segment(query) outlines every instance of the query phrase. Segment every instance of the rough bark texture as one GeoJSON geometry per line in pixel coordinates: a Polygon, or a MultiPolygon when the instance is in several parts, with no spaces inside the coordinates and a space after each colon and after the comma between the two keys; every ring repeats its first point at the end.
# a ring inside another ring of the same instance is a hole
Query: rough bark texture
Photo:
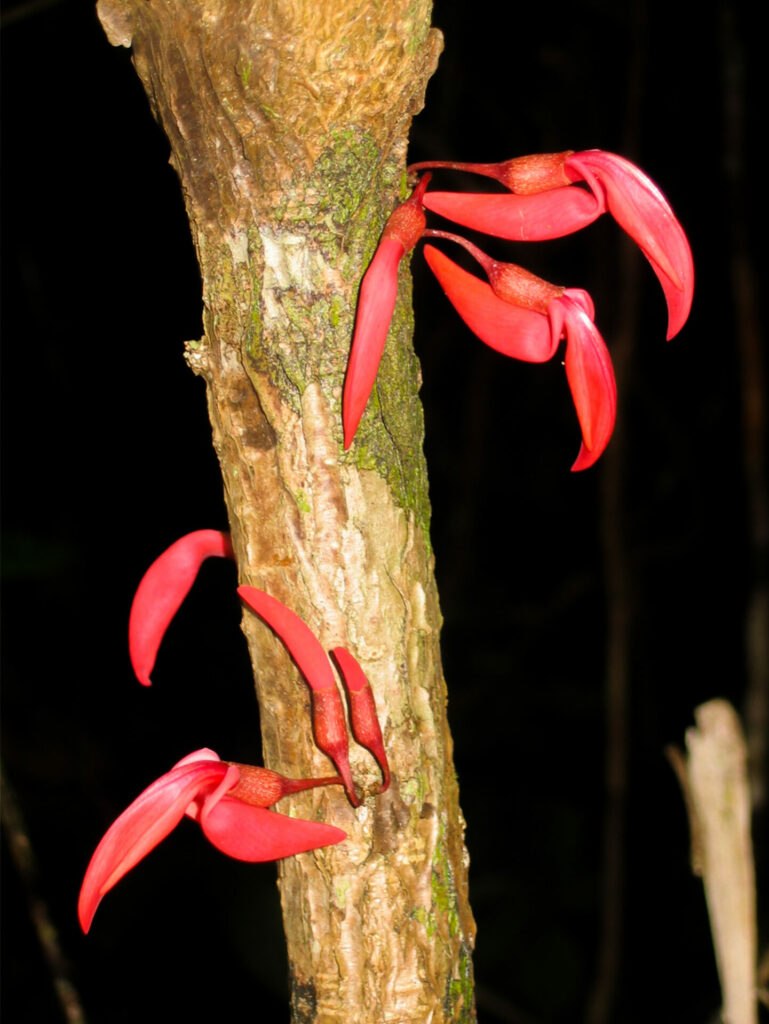
{"type": "MultiPolygon", "coordinates": [[[[188,363],[206,380],[214,443],[219,454],[241,580],[267,590],[303,617],[327,648],[342,644],[357,656],[373,685],[393,772],[392,789],[354,811],[339,790],[317,790],[292,799],[295,813],[337,824],[350,838],[336,847],[281,862],[280,879],[295,1022],[431,1022],[475,1020],[471,970],[474,924],[467,900],[467,866],[439,651],[440,614],[433,577],[418,368],[412,349],[408,269],[404,266],[400,300],[373,398],[350,452],[343,452],[340,401],[359,281],[389,211],[407,192],[403,171],[408,128],[440,53],[440,34],[429,28],[430,0],[256,0],[99,0],[98,12],[112,44],[129,46],[154,112],[171,140],[171,161],[181,180],[204,281],[204,338],[187,346],[188,363]]],[[[309,694],[279,641],[249,612],[244,617],[260,703],[265,764],[290,775],[328,774],[331,766],[314,747],[309,728],[309,694]]],[[[351,760],[360,786],[374,793],[380,776],[370,756],[354,746],[351,760]]]]}

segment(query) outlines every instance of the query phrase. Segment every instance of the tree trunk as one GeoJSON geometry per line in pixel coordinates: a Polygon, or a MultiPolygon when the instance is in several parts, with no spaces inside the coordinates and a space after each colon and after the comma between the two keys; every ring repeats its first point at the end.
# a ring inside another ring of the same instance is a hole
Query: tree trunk
{"type": "MultiPolygon", "coordinates": [[[[182,185],[203,278],[204,338],[187,344],[187,362],[206,382],[214,444],[220,460],[241,582],[258,586],[284,602],[306,621],[327,649],[342,644],[354,652],[372,683],[393,774],[392,788],[355,811],[337,788],[296,795],[291,813],[327,821],[347,830],[348,842],[280,862],[280,887],[288,949],[293,1022],[434,1022],[475,1020],[471,957],[475,930],[467,899],[467,865],[439,650],[440,614],[433,574],[418,367],[411,344],[410,279],[403,267],[400,298],[373,397],[349,453],[343,452],[340,402],[359,282],[390,210],[408,191],[403,175],[408,131],[440,52],[441,34],[429,28],[430,0],[252,0],[99,0],[99,15],[112,44],[132,47],[136,70],[171,143],[171,159],[182,185]]],[[[330,765],[312,744],[308,691],[281,645],[257,618],[246,612],[243,625],[250,647],[260,707],[265,764],[289,775],[329,774],[330,765]]],[[[353,770],[361,788],[375,793],[379,774],[367,752],[353,748],[353,770]]]]}

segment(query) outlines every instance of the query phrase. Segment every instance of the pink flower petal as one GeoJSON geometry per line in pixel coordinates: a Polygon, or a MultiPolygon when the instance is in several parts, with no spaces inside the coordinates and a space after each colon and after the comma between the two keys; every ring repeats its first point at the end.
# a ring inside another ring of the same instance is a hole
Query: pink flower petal
{"type": "Polygon", "coordinates": [[[336,688],[335,678],[327,655],[323,647],[307,625],[292,611],[279,601],[263,591],[253,587],[244,585],[239,587],[237,592],[241,598],[278,636],[284,644],[307,682],[313,690],[336,688]]]}
{"type": "Polygon", "coordinates": [[[651,179],[635,165],[621,156],[599,150],[590,150],[572,154],[567,158],[565,168],[572,180],[585,180],[598,198],[604,194],[608,210],[616,221],[637,243],[651,264],[664,291],[669,313],[668,340],[680,331],[687,318],[692,304],[694,281],[693,259],[688,241],[666,198],[651,179]]]}
{"type": "Polygon", "coordinates": [[[372,390],[384,349],[397,298],[398,270],[399,261],[404,254],[404,247],[397,238],[391,237],[381,241],[361,283],[355,327],[343,392],[344,449],[350,448],[372,390]]]}
{"type": "Polygon", "coordinates": [[[592,298],[588,292],[582,289],[565,289],[562,297],[571,299],[574,302],[582,309],[591,321],[595,321],[595,313],[594,304],[592,298]]]}
{"type": "Polygon", "coordinates": [[[343,393],[343,425],[345,450],[350,447],[372,390],[386,341],[397,298],[398,266],[403,255],[412,250],[421,236],[426,224],[423,206],[423,196],[432,175],[426,174],[420,180],[409,198],[395,208],[386,222],[378,247],[361,283],[355,327],[343,393]]]}
{"type": "Polygon", "coordinates": [[[596,195],[578,186],[563,186],[540,194],[530,195],[437,192],[426,192],[423,203],[427,209],[462,225],[497,237],[518,241],[537,241],[557,238],[578,231],[596,220],[606,209],[600,193],[596,195]]]}
{"type": "Polygon", "coordinates": [[[294,818],[225,797],[199,819],[201,828],[211,843],[228,856],[244,861],[259,862],[279,859],[340,842],[348,837],[343,830],[323,823],[294,818]]]}
{"type": "Polygon", "coordinates": [[[562,324],[565,328],[567,340],[565,361],[566,373],[583,436],[583,443],[571,471],[583,470],[594,464],[606,448],[613,431],[616,415],[616,386],[612,364],[606,345],[592,320],[579,303],[565,296],[550,303],[553,331],[560,333],[562,324]]]}
{"type": "Polygon", "coordinates": [[[424,251],[425,258],[448,298],[468,327],[486,344],[507,356],[530,362],[544,362],[551,358],[557,346],[552,344],[550,328],[547,317],[543,314],[517,306],[498,297],[489,284],[464,270],[434,247],[425,244],[424,251]]]}
{"type": "Polygon", "coordinates": [[[216,789],[228,777],[233,786],[237,781],[237,769],[233,769],[221,762],[208,760],[179,765],[154,782],[117,818],[102,839],[93,855],[86,871],[79,898],[78,914],[83,932],[88,932],[94,915],[101,899],[124,875],[164,839],[181,820],[190,804],[204,791],[216,789]]]}
{"type": "Polygon", "coordinates": [[[218,754],[209,748],[201,748],[195,751],[181,759],[173,766],[171,770],[181,767],[188,764],[204,761],[210,761],[222,763],[218,754]]]}
{"type": "Polygon", "coordinates": [[[189,591],[204,560],[213,556],[234,558],[229,534],[213,530],[199,530],[182,537],[161,554],[151,565],[141,580],[133,600],[129,621],[129,652],[134,672],[141,683],[146,686],[152,685],[150,677],[161,641],[169,625],[189,591]]]}

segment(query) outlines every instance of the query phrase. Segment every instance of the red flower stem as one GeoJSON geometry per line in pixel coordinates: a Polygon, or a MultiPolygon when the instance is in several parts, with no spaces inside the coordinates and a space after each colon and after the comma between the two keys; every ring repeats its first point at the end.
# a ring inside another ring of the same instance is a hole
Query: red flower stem
{"type": "Polygon", "coordinates": [[[504,301],[546,315],[551,302],[563,295],[564,289],[550,283],[517,265],[494,260],[467,239],[449,232],[427,228],[424,233],[425,237],[439,238],[455,242],[465,248],[484,269],[495,294],[504,301]]]}
{"type": "Polygon", "coordinates": [[[491,259],[488,255],[467,239],[449,232],[435,229],[426,229],[423,233],[423,237],[427,237],[438,238],[454,242],[464,247],[490,276],[491,266],[497,262],[491,259]]]}
{"type": "Polygon", "coordinates": [[[410,165],[407,169],[407,173],[416,172],[428,168],[447,168],[477,174],[495,179],[517,195],[532,195],[571,184],[573,180],[566,172],[565,163],[574,151],[569,150],[550,154],[536,154],[512,159],[496,163],[468,163],[443,161],[435,162],[429,161],[410,165]]]}

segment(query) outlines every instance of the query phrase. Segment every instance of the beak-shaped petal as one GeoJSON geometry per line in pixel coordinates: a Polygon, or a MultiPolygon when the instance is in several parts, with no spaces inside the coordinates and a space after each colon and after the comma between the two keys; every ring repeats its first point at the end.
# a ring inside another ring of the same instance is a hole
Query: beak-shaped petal
{"type": "Polygon", "coordinates": [[[361,283],[355,327],[343,392],[343,421],[345,450],[350,447],[372,390],[384,349],[397,298],[398,266],[405,249],[397,238],[386,238],[381,241],[361,283]]]}
{"type": "Polygon", "coordinates": [[[324,648],[306,624],[292,611],[279,601],[263,591],[249,586],[240,586],[237,591],[242,600],[277,634],[288,650],[292,658],[310,686],[314,690],[322,690],[336,686],[332,669],[324,648]]]}
{"type": "Polygon", "coordinates": [[[692,304],[694,281],[693,259],[688,241],[666,198],[652,181],[634,164],[618,155],[597,150],[590,150],[571,154],[566,160],[565,170],[573,181],[584,180],[597,197],[604,196],[607,208],[616,221],[636,242],[649,260],[663,288],[669,312],[668,340],[678,333],[686,321],[692,304]]]}
{"type": "Polygon", "coordinates": [[[595,221],[606,209],[601,193],[595,194],[579,187],[565,186],[533,195],[457,193],[445,192],[427,192],[424,197],[424,205],[427,209],[466,227],[498,237],[516,241],[537,241],[557,238],[578,231],[595,221]]]}
{"type": "Polygon", "coordinates": [[[78,916],[84,932],[88,932],[94,915],[101,899],[122,877],[164,839],[181,820],[190,804],[204,791],[216,789],[223,783],[235,786],[238,778],[238,770],[221,762],[206,759],[177,766],[153,783],[116,819],[99,844],[87,868],[80,894],[78,906],[78,916]]]}
{"type": "Polygon", "coordinates": [[[146,686],[152,685],[150,677],[161,641],[169,625],[191,588],[203,561],[212,556],[234,559],[234,555],[229,534],[213,530],[199,530],[184,536],[174,543],[153,562],[141,580],[133,600],[129,620],[129,652],[134,672],[141,683],[146,686]]]}
{"type": "Polygon", "coordinates": [[[340,842],[348,837],[343,830],[323,823],[295,818],[259,807],[255,807],[224,796],[211,810],[201,812],[199,820],[202,830],[211,843],[228,856],[244,861],[257,862],[275,860],[340,842]]]}
{"type": "Polygon", "coordinates": [[[530,362],[543,362],[551,358],[558,343],[558,338],[553,345],[548,319],[544,314],[517,306],[498,297],[489,284],[466,271],[433,246],[424,245],[424,256],[448,298],[468,327],[486,344],[507,356],[530,362]]]}
{"type": "Polygon", "coordinates": [[[370,684],[360,665],[351,653],[342,647],[337,647],[331,652],[339,668],[349,698],[350,716],[352,731],[358,743],[370,751],[377,761],[382,771],[383,781],[379,792],[384,792],[390,785],[390,771],[377,714],[375,701],[370,684]]]}
{"type": "Polygon", "coordinates": [[[583,470],[594,464],[606,448],[613,431],[616,415],[616,385],[610,356],[602,337],[581,302],[571,298],[567,291],[562,298],[552,301],[549,311],[554,335],[559,337],[565,327],[567,342],[565,360],[566,374],[583,436],[583,443],[571,471],[583,470]]]}
{"type": "Polygon", "coordinates": [[[371,392],[385,345],[397,298],[398,267],[401,257],[412,250],[422,235],[426,225],[423,203],[424,193],[431,178],[431,174],[425,174],[418,182],[410,197],[393,211],[384,227],[379,245],[361,283],[355,328],[343,393],[343,425],[345,450],[350,447],[371,392]]]}
{"type": "Polygon", "coordinates": [[[335,763],[344,783],[347,794],[354,807],[361,803],[356,796],[349,761],[349,743],[343,705],[328,657],[323,647],[308,627],[298,616],[279,601],[259,589],[242,585],[237,591],[241,598],[282,640],[303,676],[312,689],[313,721],[317,746],[335,763]]]}

